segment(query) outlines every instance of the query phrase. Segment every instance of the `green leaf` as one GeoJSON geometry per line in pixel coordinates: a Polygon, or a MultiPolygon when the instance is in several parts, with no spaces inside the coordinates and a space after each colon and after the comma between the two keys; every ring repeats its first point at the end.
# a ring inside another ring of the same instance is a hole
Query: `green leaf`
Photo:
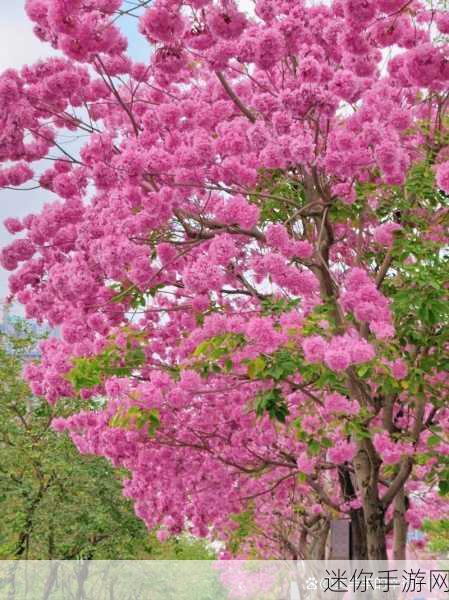
{"type": "Polygon", "coordinates": [[[265,360],[260,356],[248,363],[247,374],[250,379],[256,379],[263,371],[266,365],[265,360]]]}
{"type": "Polygon", "coordinates": [[[440,444],[441,443],[441,439],[437,436],[436,435],[432,435],[428,438],[427,443],[428,447],[434,447],[440,444]]]}
{"type": "Polygon", "coordinates": [[[310,455],[315,456],[319,454],[321,450],[321,446],[319,442],[315,440],[310,440],[308,443],[308,451],[310,455]]]}
{"type": "Polygon", "coordinates": [[[288,407],[282,395],[281,389],[274,388],[257,396],[256,400],[255,411],[258,416],[262,416],[266,411],[271,419],[275,419],[285,424],[286,417],[289,413],[288,407]]]}
{"type": "Polygon", "coordinates": [[[439,495],[444,496],[449,495],[449,479],[444,479],[439,481],[439,495]]]}
{"type": "Polygon", "coordinates": [[[205,340],[199,344],[193,353],[193,356],[199,356],[206,353],[210,346],[210,342],[209,340],[205,340]]]}

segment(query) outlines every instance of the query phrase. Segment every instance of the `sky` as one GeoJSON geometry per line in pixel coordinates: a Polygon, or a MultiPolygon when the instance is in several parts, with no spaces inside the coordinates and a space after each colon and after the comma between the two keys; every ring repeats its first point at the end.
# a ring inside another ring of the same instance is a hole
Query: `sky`
{"type": "MultiPolygon", "coordinates": [[[[40,42],[34,35],[32,31],[32,24],[27,17],[24,10],[25,0],[0,0],[0,73],[8,68],[15,68],[19,69],[26,64],[31,64],[39,60],[55,54],[50,45],[40,42]]],[[[2,224],[7,217],[23,217],[31,213],[38,213],[45,201],[54,201],[55,196],[48,192],[39,190],[14,192],[10,190],[0,190],[0,247],[3,247],[12,241],[13,237],[7,233],[2,224]]],[[[150,47],[143,37],[137,33],[137,19],[133,18],[121,19],[121,28],[128,37],[129,51],[134,60],[147,61],[150,51],[150,47]]],[[[0,268],[0,302],[8,293],[8,281],[9,273],[0,268]]]]}

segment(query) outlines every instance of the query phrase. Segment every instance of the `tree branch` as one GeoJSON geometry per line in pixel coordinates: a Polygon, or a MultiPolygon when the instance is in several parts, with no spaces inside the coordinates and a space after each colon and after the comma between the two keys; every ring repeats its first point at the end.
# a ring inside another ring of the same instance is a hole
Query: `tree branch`
{"type": "Polygon", "coordinates": [[[227,80],[224,74],[220,71],[215,71],[216,74],[224,89],[228,95],[234,103],[239,109],[252,123],[256,123],[256,118],[252,112],[241,100],[234,91],[227,80]]]}

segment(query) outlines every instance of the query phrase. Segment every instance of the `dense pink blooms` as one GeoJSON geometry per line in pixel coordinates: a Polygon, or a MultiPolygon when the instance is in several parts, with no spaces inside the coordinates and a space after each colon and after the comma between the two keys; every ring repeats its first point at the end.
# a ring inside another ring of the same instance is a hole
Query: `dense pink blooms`
{"type": "Polygon", "coordinates": [[[238,253],[238,249],[232,236],[227,234],[223,234],[216,237],[211,243],[209,247],[209,256],[216,264],[225,265],[229,263],[238,253]]]}
{"type": "Polygon", "coordinates": [[[230,199],[225,201],[221,207],[217,209],[216,214],[220,222],[229,225],[239,225],[247,229],[251,229],[257,222],[259,214],[259,209],[255,206],[248,203],[243,196],[235,196],[230,199]]]}
{"type": "Polygon", "coordinates": [[[250,342],[256,344],[260,352],[272,352],[282,343],[282,336],[274,329],[270,319],[254,317],[247,323],[246,332],[250,342]]]}
{"type": "Polygon", "coordinates": [[[199,294],[206,292],[211,289],[219,289],[223,281],[223,277],[222,273],[218,267],[210,262],[210,261],[206,256],[202,256],[194,263],[189,266],[184,272],[184,280],[188,289],[199,294]]]}
{"type": "Polygon", "coordinates": [[[60,335],[41,342],[41,364],[29,363],[24,371],[33,393],[53,403],[70,395],[86,402],[85,411],[52,421],[56,431],[67,431],[81,452],[102,455],[129,474],[123,485],[139,516],[163,540],[188,528],[192,534],[220,541],[227,555],[296,559],[309,551],[319,529],[337,517],[361,517],[371,507],[364,493],[367,481],[356,468],[368,453],[371,491],[387,530],[394,507],[387,490],[403,488],[409,502],[408,523],[419,525],[428,503],[433,518],[448,517],[447,501],[432,489],[447,470],[441,458],[449,454],[449,426],[446,328],[449,169],[447,88],[449,81],[448,13],[396,0],[335,0],[325,3],[258,0],[251,11],[235,0],[155,0],[138,10],[118,0],[26,0],[26,11],[38,38],[58,51],[57,56],[0,75],[0,188],[40,187],[46,201],[39,213],[5,220],[5,229],[16,238],[1,250],[0,263],[10,274],[10,296],[22,303],[26,317],[58,327],[60,335]],[[146,61],[136,63],[128,49],[122,20],[138,16],[139,33],[151,44],[146,61]],[[255,520],[249,536],[236,548],[237,514],[255,520]]]}
{"type": "Polygon", "coordinates": [[[23,228],[23,226],[19,219],[13,218],[8,218],[4,220],[4,225],[8,232],[12,234],[14,234],[20,232],[23,228]]]}
{"type": "Polygon", "coordinates": [[[346,370],[350,366],[351,362],[351,357],[350,353],[346,348],[340,347],[340,348],[335,345],[333,345],[326,350],[324,357],[324,361],[327,366],[332,370],[338,372],[346,370]]]}
{"type": "Polygon", "coordinates": [[[340,465],[353,459],[356,453],[357,449],[356,444],[352,442],[340,441],[333,447],[329,450],[328,455],[329,460],[330,460],[336,464],[340,465]]]}
{"type": "Polygon", "coordinates": [[[168,43],[176,41],[183,32],[184,24],[180,15],[176,12],[172,12],[161,6],[152,8],[148,8],[140,20],[140,27],[142,32],[150,37],[150,39],[168,43]]]}
{"type": "Polygon", "coordinates": [[[20,163],[12,167],[0,170],[0,187],[5,187],[7,186],[16,187],[20,186],[26,182],[33,177],[33,171],[25,164],[20,163]]]}
{"type": "Polygon", "coordinates": [[[408,372],[408,369],[406,363],[401,359],[396,359],[391,365],[391,369],[393,376],[397,379],[403,379],[407,376],[408,372]]]}
{"type": "Polygon", "coordinates": [[[304,339],[302,346],[304,351],[304,355],[307,361],[311,363],[322,362],[326,351],[328,346],[325,340],[320,336],[312,336],[304,339]]]}
{"type": "Polygon", "coordinates": [[[448,34],[449,32],[449,13],[445,11],[438,11],[435,18],[436,24],[440,32],[444,34],[448,34]]]}
{"type": "Polygon", "coordinates": [[[401,230],[401,226],[397,223],[384,223],[376,228],[373,233],[373,237],[376,242],[381,245],[389,247],[393,244],[393,236],[395,232],[401,230]]]}
{"type": "MultiPolygon", "coordinates": [[[[368,322],[372,331],[377,337],[382,338],[389,337],[393,334],[394,330],[391,324],[391,315],[388,301],[380,292],[374,282],[365,271],[359,268],[354,268],[347,272],[345,279],[346,292],[342,296],[342,303],[345,308],[352,311],[358,320],[368,322]]],[[[392,235],[392,232],[383,235],[392,235]]]]}
{"type": "Polygon", "coordinates": [[[350,415],[357,414],[359,409],[359,405],[357,401],[353,401],[349,400],[345,397],[338,393],[332,393],[325,396],[324,404],[324,408],[325,414],[333,413],[336,414],[343,414],[350,415]]]}
{"type": "Polygon", "coordinates": [[[287,231],[283,225],[279,224],[273,224],[268,227],[266,231],[266,239],[268,244],[274,248],[281,251],[285,250],[289,246],[290,238],[287,231]]]}
{"type": "Polygon", "coordinates": [[[449,194],[449,162],[445,162],[437,166],[436,182],[439,188],[445,192],[449,194]]]}
{"type": "Polygon", "coordinates": [[[246,19],[245,15],[234,7],[232,2],[228,1],[219,8],[210,10],[207,21],[213,35],[219,38],[229,39],[228,40],[237,38],[243,31],[246,25],[246,19]]]}
{"type": "Polygon", "coordinates": [[[269,30],[266,30],[261,36],[257,38],[255,56],[255,62],[258,67],[262,69],[268,69],[274,66],[280,59],[285,51],[284,48],[284,40],[282,35],[277,29],[273,29],[269,30]]]}
{"type": "Polygon", "coordinates": [[[373,442],[376,449],[386,464],[394,464],[399,462],[402,456],[410,454],[412,449],[410,444],[406,442],[393,442],[386,433],[379,433],[374,435],[373,442]]]}

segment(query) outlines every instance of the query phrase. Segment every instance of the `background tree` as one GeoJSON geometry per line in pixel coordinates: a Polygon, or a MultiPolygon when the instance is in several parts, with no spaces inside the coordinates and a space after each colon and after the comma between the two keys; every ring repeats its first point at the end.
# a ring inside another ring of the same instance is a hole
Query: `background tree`
{"type": "Polygon", "coordinates": [[[59,49],[65,56],[2,74],[0,96],[5,111],[1,126],[2,187],[39,184],[54,199],[38,215],[6,220],[7,229],[22,235],[1,252],[2,265],[11,271],[11,294],[24,304],[28,316],[61,326],[62,338],[43,342],[41,365],[31,365],[26,372],[33,391],[53,404],[64,397],[78,397],[86,408],[70,417],[53,421],[54,428],[69,430],[80,451],[102,455],[131,473],[123,488],[141,518],[162,537],[179,534],[187,525],[194,534],[220,539],[240,555],[322,556],[330,521],[337,516],[351,519],[355,557],[385,559],[389,543],[396,558],[404,558],[408,525],[419,527],[424,516],[443,517],[447,512],[449,432],[447,407],[449,322],[447,272],[449,165],[447,152],[448,14],[442,7],[401,0],[339,0],[314,7],[304,2],[259,0],[250,14],[230,0],[158,0],[126,5],[117,0],[27,0],[27,11],[39,38],[59,49]],[[135,17],[154,51],[146,64],[135,63],[127,53],[119,19],[135,17]],[[64,145],[65,130],[83,135],[79,153],[64,145]],[[89,398],[108,397],[103,410],[89,411],[89,398]],[[242,527],[248,531],[246,545],[232,543],[242,527]],[[33,163],[48,160],[42,173],[33,163]]]}
{"type": "Polygon", "coordinates": [[[429,543],[429,550],[439,556],[447,556],[449,552],[449,520],[440,520],[438,521],[431,521],[425,522],[423,528],[428,537],[429,543]]]}
{"type": "Polygon", "coordinates": [[[134,514],[131,503],[121,495],[121,479],[123,475],[116,471],[102,458],[80,455],[67,435],[57,435],[50,426],[53,417],[71,414],[80,405],[73,401],[62,402],[56,407],[52,407],[44,400],[33,396],[21,376],[24,364],[35,352],[37,340],[32,328],[24,321],[15,320],[15,332],[8,334],[2,333],[0,341],[0,444],[2,460],[0,466],[0,509],[3,517],[0,538],[0,559],[7,559],[149,559],[204,559],[213,557],[213,552],[205,548],[203,543],[188,537],[179,537],[162,544],[134,514]]]}

